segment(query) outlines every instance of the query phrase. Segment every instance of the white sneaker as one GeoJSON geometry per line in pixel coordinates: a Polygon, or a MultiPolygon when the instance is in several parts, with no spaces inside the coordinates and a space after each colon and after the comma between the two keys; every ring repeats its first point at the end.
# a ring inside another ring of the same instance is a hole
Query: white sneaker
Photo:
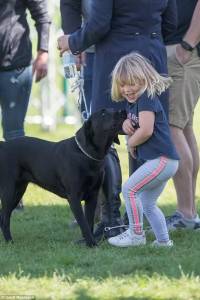
{"type": "Polygon", "coordinates": [[[132,233],[129,228],[128,230],[127,230],[121,234],[114,237],[109,238],[108,240],[109,244],[114,245],[112,246],[123,247],[134,246],[145,245],[146,243],[146,238],[144,233],[140,235],[132,233]]]}
{"type": "Polygon", "coordinates": [[[152,246],[159,247],[170,247],[168,248],[173,247],[173,242],[174,241],[170,240],[167,242],[160,242],[156,240],[154,242],[153,240],[152,246]]]}

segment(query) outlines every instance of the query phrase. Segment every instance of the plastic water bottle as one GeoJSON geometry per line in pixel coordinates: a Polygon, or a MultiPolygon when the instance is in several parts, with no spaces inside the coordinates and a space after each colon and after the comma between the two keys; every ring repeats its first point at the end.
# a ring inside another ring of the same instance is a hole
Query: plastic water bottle
{"type": "Polygon", "coordinates": [[[64,71],[64,75],[66,79],[73,78],[76,76],[77,71],[75,62],[75,58],[73,54],[70,53],[72,52],[67,51],[65,52],[64,52],[62,56],[63,62],[64,71]]]}

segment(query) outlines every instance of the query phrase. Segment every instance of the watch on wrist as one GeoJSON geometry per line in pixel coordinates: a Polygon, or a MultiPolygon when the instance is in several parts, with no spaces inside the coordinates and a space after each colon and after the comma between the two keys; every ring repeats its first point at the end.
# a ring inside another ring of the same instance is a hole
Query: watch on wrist
{"type": "Polygon", "coordinates": [[[194,47],[193,47],[187,42],[183,40],[182,40],[180,44],[181,44],[182,48],[188,51],[192,52],[194,49],[194,47]]]}

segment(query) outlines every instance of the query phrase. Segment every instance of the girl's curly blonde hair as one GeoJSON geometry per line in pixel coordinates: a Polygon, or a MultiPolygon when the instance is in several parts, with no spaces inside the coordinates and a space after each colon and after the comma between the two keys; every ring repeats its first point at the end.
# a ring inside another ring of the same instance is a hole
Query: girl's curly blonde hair
{"type": "Polygon", "coordinates": [[[124,100],[121,94],[120,90],[120,86],[123,86],[124,84],[131,85],[139,84],[147,93],[149,97],[153,97],[155,94],[159,95],[169,87],[172,81],[171,77],[165,76],[161,76],[154,68],[149,61],[137,52],[133,52],[129,54],[124,56],[119,60],[114,69],[112,73],[112,84],[111,91],[112,99],[117,102],[124,100]]]}

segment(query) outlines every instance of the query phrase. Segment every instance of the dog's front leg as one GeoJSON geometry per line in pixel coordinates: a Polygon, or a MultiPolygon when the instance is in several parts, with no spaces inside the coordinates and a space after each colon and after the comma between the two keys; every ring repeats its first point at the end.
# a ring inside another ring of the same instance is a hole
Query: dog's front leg
{"type": "Polygon", "coordinates": [[[81,205],[81,201],[76,198],[71,198],[69,201],[70,207],[72,211],[73,212],[78,224],[79,224],[82,234],[85,239],[87,246],[92,247],[96,246],[97,245],[94,238],[88,223],[83,212],[82,206],[81,205]]]}
{"type": "Polygon", "coordinates": [[[85,216],[90,228],[90,229],[93,234],[94,225],[95,209],[96,211],[97,201],[98,193],[95,192],[95,193],[90,194],[88,198],[85,202],[85,216]]]}

